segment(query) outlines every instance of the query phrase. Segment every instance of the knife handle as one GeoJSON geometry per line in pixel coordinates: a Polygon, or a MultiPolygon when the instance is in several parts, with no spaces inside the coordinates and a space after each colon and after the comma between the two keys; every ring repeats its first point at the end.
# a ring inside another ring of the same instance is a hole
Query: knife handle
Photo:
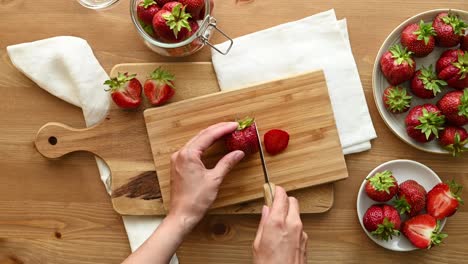
{"type": "Polygon", "coordinates": [[[275,184],[271,183],[265,183],[263,186],[264,195],[265,203],[268,207],[271,207],[273,203],[276,186],[275,184]]]}

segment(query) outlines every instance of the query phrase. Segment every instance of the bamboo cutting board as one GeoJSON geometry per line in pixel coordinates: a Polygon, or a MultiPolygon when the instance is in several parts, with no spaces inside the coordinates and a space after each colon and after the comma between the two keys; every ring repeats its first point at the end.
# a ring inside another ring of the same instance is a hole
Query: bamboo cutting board
{"type": "MultiPolygon", "coordinates": [[[[107,118],[92,128],[72,128],[60,123],[48,123],[41,128],[37,135],[35,143],[40,153],[49,158],[58,158],[68,153],[76,151],[88,151],[102,158],[110,168],[112,181],[111,182],[113,208],[119,213],[125,215],[163,215],[167,212],[164,209],[143,115],[143,110],[151,106],[146,103],[136,111],[124,111],[112,103],[107,118]],[[51,136],[55,138],[55,145],[51,145],[51,136]]],[[[216,76],[211,63],[137,63],[135,64],[118,64],[110,71],[110,76],[116,76],[118,72],[136,73],[139,80],[143,82],[148,74],[160,65],[175,74],[177,90],[172,102],[181,101],[195,97],[219,92],[216,76]]],[[[321,213],[330,209],[333,204],[333,184],[326,184],[292,192],[291,194],[300,200],[301,213],[321,213]]],[[[263,199],[216,209],[209,212],[215,214],[260,214],[263,203],[263,199]]]]}
{"type": "MultiPolygon", "coordinates": [[[[271,181],[289,191],[326,183],[346,178],[348,174],[337,131],[323,72],[319,71],[262,84],[239,90],[218,93],[175,103],[162,107],[149,109],[144,112],[146,124],[157,171],[160,188],[165,208],[169,209],[170,195],[170,156],[201,130],[218,122],[230,121],[250,115],[255,117],[261,136],[270,129],[280,128],[290,132],[290,142],[286,151],[276,156],[265,156],[268,167],[271,181]]],[[[217,208],[249,201],[263,196],[262,188],[264,181],[259,155],[251,155],[245,159],[225,177],[212,208],[217,208]]],[[[205,163],[212,167],[226,152],[223,142],[218,142],[205,154],[205,163]]]]}

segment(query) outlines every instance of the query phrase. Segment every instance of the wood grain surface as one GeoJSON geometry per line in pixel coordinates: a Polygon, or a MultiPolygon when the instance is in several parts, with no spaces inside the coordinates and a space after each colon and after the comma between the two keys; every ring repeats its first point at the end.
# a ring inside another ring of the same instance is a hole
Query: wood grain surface
{"type": "MultiPolygon", "coordinates": [[[[344,179],[348,176],[340,142],[339,140],[325,78],[322,70],[290,77],[236,90],[221,92],[178,102],[161,107],[148,109],[144,112],[146,124],[165,208],[169,209],[171,189],[170,156],[203,129],[218,122],[233,120],[247,116],[255,117],[260,136],[264,135],[268,130],[276,128],[285,129],[291,135],[287,151],[275,156],[265,154],[271,181],[291,191],[344,179]],[[317,162],[310,162],[311,158],[317,162]]],[[[259,154],[257,154],[248,156],[225,177],[212,208],[216,208],[240,203],[263,197],[263,189],[264,177],[259,154]]],[[[203,157],[206,165],[211,168],[215,166],[217,161],[227,152],[223,141],[218,141],[215,145],[208,149],[203,157]]]]}
{"type": "MultiPolygon", "coordinates": [[[[60,35],[74,35],[87,39],[101,64],[109,72],[114,65],[125,62],[209,61],[210,53],[208,48],[186,59],[170,59],[161,57],[148,50],[140,40],[130,21],[127,1],[122,0],[115,8],[99,12],[83,9],[76,1],[42,0],[35,1],[17,0],[3,0],[0,4],[0,122],[0,264],[40,263],[80,264],[99,263],[120,263],[130,252],[121,218],[115,211],[100,179],[93,156],[85,153],[74,153],[54,163],[42,157],[33,146],[34,135],[41,126],[52,119],[76,127],[84,127],[81,110],[48,94],[16,70],[11,64],[5,50],[5,46],[60,35]]],[[[364,234],[357,219],[355,202],[359,186],[369,171],[382,162],[400,158],[412,159],[428,165],[444,180],[453,178],[465,186],[462,196],[468,200],[468,156],[460,159],[424,153],[408,146],[391,133],[380,118],[372,98],[371,75],[374,58],[382,42],[392,29],[408,17],[430,9],[447,7],[468,10],[467,0],[433,0],[357,1],[275,0],[215,0],[215,14],[221,28],[233,38],[279,24],[299,19],[334,7],[339,18],[346,18],[352,47],[371,114],[379,138],[372,142],[372,149],[368,152],[345,156],[350,176],[347,180],[335,183],[335,205],[325,214],[301,216],[310,238],[308,252],[311,263],[468,263],[468,206],[464,206],[448,220],[444,231],[450,234],[443,245],[434,249],[403,253],[391,252],[376,245],[364,234]]],[[[186,240],[178,252],[179,259],[184,263],[251,263],[251,246],[259,220],[258,216],[230,216],[207,216],[186,240]]],[[[213,43],[221,41],[222,37],[214,35],[213,43]]]]}

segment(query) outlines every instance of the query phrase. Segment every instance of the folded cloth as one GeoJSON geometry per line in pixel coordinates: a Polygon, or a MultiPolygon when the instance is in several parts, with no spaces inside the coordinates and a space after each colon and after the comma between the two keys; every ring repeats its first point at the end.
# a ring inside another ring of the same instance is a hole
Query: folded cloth
{"type": "MultiPolygon", "coordinates": [[[[82,108],[87,126],[95,125],[106,116],[109,106],[109,95],[104,91],[106,87],[103,84],[109,77],[97,60],[87,42],[81,38],[66,36],[61,36],[28,43],[20,44],[6,47],[8,54],[14,66],[32,80],[39,86],[50,93],[78,107],[82,108]]],[[[123,216],[123,220],[130,244],[131,250],[134,251],[148,238],[161,222],[161,217],[139,216],[123,216]]],[[[96,158],[101,177],[110,195],[110,171],[104,162],[98,158],[96,158]]],[[[177,258],[173,257],[172,264],[178,263],[177,258]]]]}
{"type": "MultiPolygon", "coordinates": [[[[355,61],[351,49],[345,20],[337,21],[334,10],[330,10],[297,21],[284,24],[234,39],[234,44],[228,55],[224,56],[212,50],[212,59],[221,90],[229,90],[243,88],[254,84],[273,80],[316,70],[323,69],[326,79],[338,131],[344,154],[349,154],[364,151],[371,148],[370,140],[376,138],[376,133],[372,123],[355,61]]],[[[216,46],[224,50],[229,43],[225,42],[216,46]]]]}

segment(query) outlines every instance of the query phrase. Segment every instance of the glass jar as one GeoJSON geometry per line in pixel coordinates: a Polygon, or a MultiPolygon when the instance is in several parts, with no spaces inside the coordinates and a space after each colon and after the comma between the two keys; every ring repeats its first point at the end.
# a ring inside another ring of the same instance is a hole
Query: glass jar
{"type": "Polygon", "coordinates": [[[161,42],[152,37],[149,33],[147,33],[139,21],[137,14],[137,6],[143,0],[130,0],[130,12],[132,21],[138,33],[148,47],[155,52],[163,56],[176,57],[181,57],[190,55],[198,51],[206,45],[208,45],[225,56],[230,50],[233,44],[233,40],[217,27],[215,18],[211,16],[210,4],[210,0],[205,0],[205,9],[204,18],[198,22],[199,26],[198,30],[191,36],[182,42],[174,43],[161,42]],[[221,50],[217,48],[211,43],[209,41],[212,36],[213,30],[217,31],[231,42],[225,50],[221,50]]]}

